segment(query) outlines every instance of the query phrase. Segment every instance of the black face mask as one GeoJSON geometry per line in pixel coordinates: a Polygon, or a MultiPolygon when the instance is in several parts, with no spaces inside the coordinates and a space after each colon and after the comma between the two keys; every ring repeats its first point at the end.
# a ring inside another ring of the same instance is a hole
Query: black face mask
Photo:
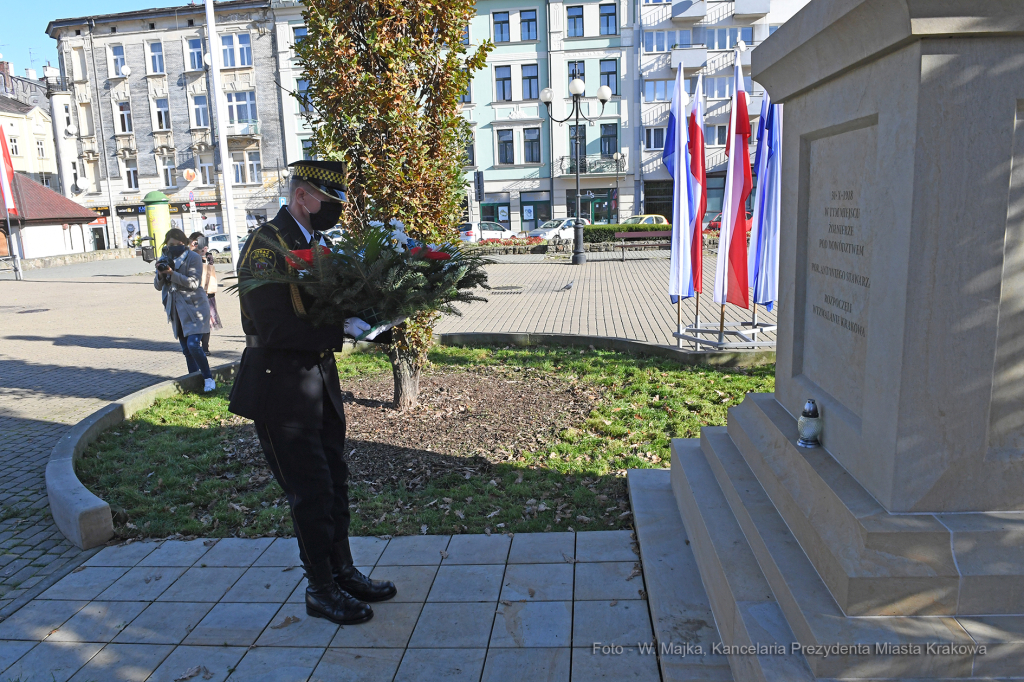
{"type": "Polygon", "coordinates": [[[324,232],[333,228],[337,223],[343,209],[343,205],[338,202],[331,202],[323,201],[320,208],[316,213],[310,214],[310,223],[314,231],[320,232],[324,232]]]}
{"type": "Polygon", "coordinates": [[[176,245],[174,246],[165,246],[164,250],[170,257],[175,259],[179,257],[187,251],[187,247],[183,245],[176,245]]]}

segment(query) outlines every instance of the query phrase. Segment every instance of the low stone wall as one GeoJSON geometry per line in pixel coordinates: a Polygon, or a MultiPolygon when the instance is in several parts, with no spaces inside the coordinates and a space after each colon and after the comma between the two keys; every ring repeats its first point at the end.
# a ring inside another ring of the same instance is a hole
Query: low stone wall
{"type": "Polygon", "coordinates": [[[22,269],[27,270],[61,266],[78,263],[136,257],[136,248],[123,248],[121,249],[109,249],[80,253],[65,254],[46,257],[21,260],[22,269]]]}

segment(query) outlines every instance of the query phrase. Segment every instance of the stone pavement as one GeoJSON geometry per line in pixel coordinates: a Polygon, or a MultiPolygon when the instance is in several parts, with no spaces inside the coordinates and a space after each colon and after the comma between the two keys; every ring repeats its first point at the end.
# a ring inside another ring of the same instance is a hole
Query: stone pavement
{"type": "Polygon", "coordinates": [[[548,680],[552,682],[612,680],[659,681],[657,656],[638,653],[637,644],[651,642],[652,630],[636,548],[629,530],[503,535],[410,536],[391,539],[353,538],[353,556],[366,574],[397,582],[397,598],[373,606],[376,615],[368,623],[341,627],[306,615],[303,602],[304,586],[295,539],[140,542],[103,549],[0,625],[0,680],[167,682],[185,680],[292,682],[377,681],[398,682],[548,680]],[[619,655],[593,651],[595,643],[625,645],[619,655]]]}

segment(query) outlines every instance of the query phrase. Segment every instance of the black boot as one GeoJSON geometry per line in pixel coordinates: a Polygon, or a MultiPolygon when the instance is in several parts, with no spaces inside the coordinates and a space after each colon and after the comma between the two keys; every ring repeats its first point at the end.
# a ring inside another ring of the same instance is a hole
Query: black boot
{"type": "Polygon", "coordinates": [[[308,582],[305,598],[307,615],[318,618],[323,618],[341,625],[363,623],[373,618],[373,611],[369,606],[341,589],[334,579],[329,560],[324,560],[315,566],[307,567],[306,574],[308,582]]]}
{"type": "Polygon", "coordinates": [[[335,570],[334,577],[337,586],[342,590],[365,602],[379,602],[393,598],[397,593],[397,589],[392,581],[386,581],[374,580],[362,574],[356,567],[350,563],[342,568],[335,570]]]}

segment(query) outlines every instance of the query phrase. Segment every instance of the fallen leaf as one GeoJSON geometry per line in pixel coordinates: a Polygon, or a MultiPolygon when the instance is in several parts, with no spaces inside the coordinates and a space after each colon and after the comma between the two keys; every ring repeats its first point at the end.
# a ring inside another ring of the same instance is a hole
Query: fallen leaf
{"type": "Polygon", "coordinates": [[[569,556],[563,552],[562,555],[565,561],[571,564],[574,564],[579,562],[574,558],[569,556]]]}
{"type": "Polygon", "coordinates": [[[73,573],[77,573],[85,570],[87,568],[84,566],[80,566],[72,570],[73,573]]]}
{"type": "Polygon", "coordinates": [[[514,483],[519,484],[523,482],[523,473],[519,472],[517,476],[516,482],[514,483]]]}
{"type": "Polygon", "coordinates": [[[426,524],[422,524],[424,525],[421,525],[420,530],[421,534],[426,535],[428,530],[428,526],[426,524]]]}
{"type": "Polygon", "coordinates": [[[283,569],[282,568],[282,572],[288,572],[293,570],[297,568],[297,566],[290,566],[283,569]]]}
{"type": "Polygon", "coordinates": [[[487,515],[486,518],[492,518],[501,512],[500,508],[499,508],[487,515]]]}
{"type": "Polygon", "coordinates": [[[292,624],[299,622],[300,618],[293,616],[286,616],[282,622],[276,625],[272,625],[270,629],[282,629],[292,624]]]}
{"type": "Polygon", "coordinates": [[[618,601],[619,600],[613,600],[610,603],[610,607],[611,605],[613,607],[617,605],[618,601]]]}
{"type": "Polygon", "coordinates": [[[203,679],[210,680],[214,675],[204,666],[195,666],[185,671],[181,676],[175,678],[175,682],[183,682],[202,674],[203,679]]]}
{"type": "Polygon", "coordinates": [[[532,588],[528,588],[528,591],[529,595],[531,598],[535,596],[535,590],[532,588]]]}
{"type": "Polygon", "coordinates": [[[445,550],[441,550],[440,553],[442,559],[447,559],[449,555],[445,550]]]}
{"type": "Polygon", "coordinates": [[[454,513],[460,520],[464,520],[465,519],[465,515],[463,511],[461,510],[455,510],[454,513]]]}

